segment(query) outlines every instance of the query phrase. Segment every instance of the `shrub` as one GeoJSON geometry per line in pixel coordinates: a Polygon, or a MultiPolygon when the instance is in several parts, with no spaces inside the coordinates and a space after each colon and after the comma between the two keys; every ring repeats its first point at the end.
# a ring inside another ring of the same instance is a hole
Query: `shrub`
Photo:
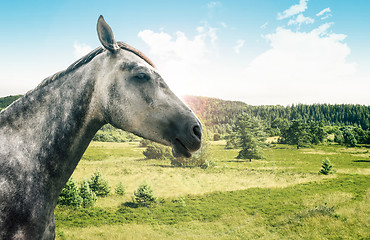
{"type": "Polygon", "coordinates": [[[201,167],[208,160],[210,152],[209,151],[209,140],[208,142],[206,136],[204,136],[203,139],[202,144],[200,149],[194,153],[193,154],[191,158],[181,158],[171,159],[171,165],[177,167],[201,167]]]}
{"type": "Polygon", "coordinates": [[[82,205],[84,208],[89,207],[95,206],[94,205],[97,200],[97,197],[95,193],[91,190],[89,186],[88,181],[85,180],[85,182],[84,180],[80,186],[80,191],[79,193],[82,199],[83,199],[82,204],[82,205]]]}
{"type": "Polygon", "coordinates": [[[125,195],[126,191],[126,190],[123,184],[122,183],[121,181],[116,187],[115,189],[115,193],[118,195],[122,195],[121,196],[125,195]]]}
{"type": "Polygon", "coordinates": [[[123,142],[132,141],[137,139],[139,138],[134,135],[126,132],[120,129],[115,129],[112,125],[108,124],[106,124],[96,133],[93,139],[93,141],[110,142],[123,142]]]}
{"type": "Polygon", "coordinates": [[[178,167],[200,167],[204,164],[206,160],[202,158],[194,157],[194,156],[190,158],[176,158],[171,160],[171,166],[178,167]]]}
{"type": "Polygon", "coordinates": [[[339,216],[339,215],[335,213],[335,211],[334,207],[329,207],[326,202],[325,204],[315,206],[314,208],[304,210],[296,214],[298,215],[296,215],[299,219],[314,218],[315,218],[319,216],[323,216],[334,217],[338,218],[339,216]]]}
{"type": "Polygon", "coordinates": [[[213,141],[217,141],[221,140],[221,136],[217,133],[215,133],[213,137],[213,141]]]}
{"type": "Polygon", "coordinates": [[[147,206],[151,204],[156,202],[157,199],[156,198],[154,195],[153,190],[151,186],[145,183],[144,183],[139,186],[139,187],[134,193],[134,199],[138,204],[139,205],[143,206],[147,206]]]}
{"type": "Polygon", "coordinates": [[[92,176],[88,182],[89,186],[94,193],[99,197],[103,197],[107,196],[110,192],[110,186],[108,185],[108,181],[103,178],[101,173],[100,171],[96,171],[93,176],[92,176]]]}
{"type": "Polygon", "coordinates": [[[75,182],[74,182],[73,178],[70,178],[62,190],[58,198],[58,204],[62,206],[64,206],[81,207],[83,200],[79,193],[78,189],[75,182]]]}
{"type": "Polygon", "coordinates": [[[327,175],[332,173],[332,168],[333,166],[328,158],[325,158],[327,159],[323,160],[322,165],[322,169],[318,172],[321,174],[327,175]]]}
{"type": "Polygon", "coordinates": [[[212,168],[216,166],[218,165],[213,161],[211,160],[208,161],[207,159],[200,167],[200,168],[205,169],[212,168]]]}
{"type": "Polygon", "coordinates": [[[318,215],[325,216],[330,216],[334,215],[335,212],[334,207],[330,207],[326,204],[328,203],[324,203],[323,205],[319,205],[317,206],[313,209],[308,210],[308,216],[313,217],[318,215]]]}
{"type": "Polygon", "coordinates": [[[146,139],[142,139],[141,141],[140,139],[139,146],[140,147],[144,148],[151,144],[151,141],[146,139]]]}
{"type": "Polygon", "coordinates": [[[342,131],[338,130],[337,131],[336,133],[335,131],[334,138],[334,142],[338,143],[339,144],[343,144],[344,140],[344,139],[342,131]]]}
{"type": "Polygon", "coordinates": [[[170,148],[153,142],[149,143],[146,143],[146,148],[143,152],[144,156],[148,159],[163,159],[163,160],[167,159],[171,159],[173,158],[171,154],[170,148]]]}
{"type": "Polygon", "coordinates": [[[357,143],[353,129],[350,127],[346,127],[342,129],[343,137],[343,142],[346,146],[351,147],[355,147],[357,143]]]}

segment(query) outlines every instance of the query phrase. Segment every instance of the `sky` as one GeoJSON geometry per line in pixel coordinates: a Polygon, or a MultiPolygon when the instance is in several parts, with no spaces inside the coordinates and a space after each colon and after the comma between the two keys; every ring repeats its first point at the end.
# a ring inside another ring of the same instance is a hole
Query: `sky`
{"type": "Polygon", "coordinates": [[[1,0],[0,8],[0,97],[25,93],[34,88],[45,78],[66,68],[76,60],[100,45],[96,32],[96,22],[101,13],[114,32],[116,40],[125,42],[140,50],[152,60],[166,82],[177,95],[194,95],[241,101],[254,105],[279,105],[324,103],[337,104],[347,103],[370,105],[370,0],[347,1],[343,0],[261,0],[205,1],[201,0],[157,1],[138,0],[134,1],[39,1],[1,0]]]}

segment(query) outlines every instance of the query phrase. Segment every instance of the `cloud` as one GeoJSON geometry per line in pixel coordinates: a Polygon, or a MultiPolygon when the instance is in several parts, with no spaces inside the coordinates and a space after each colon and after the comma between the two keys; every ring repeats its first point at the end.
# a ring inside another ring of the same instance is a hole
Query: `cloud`
{"type": "Polygon", "coordinates": [[[90,46],[84,43],[80,43],[76,41],[75,41],[73,46],[74,48],[74,55],[76,58],[80,58],[87,54],[93,50],[90,46]]]}
{"type": "Polygon", "coordinates": [[[322,16],[321,19],[322,20],[326,19],[331,16],[333,15],[330,14],[331,10],[330,8],[326,8],[324,9],[315,15],[319,17],[322,16]]]}
{"type": "Polygon", "coordinates": [[[350,53],[350,49],[343,41],[347,35],[341,34],[328,33],[331,24],[325,24],[309,32],[294,32],[285,28],[277,28],[276,32],[263,36],[270,43],[270,49],[257,56],[249,65],[245,70],[245,79],[248,79],[244,83],[245,95],[250,97],[260,104],[286,104],[294,102],[310,103],[319,102],[344,102],[349,91],[353,90],[353,81],[357,71],[356,64],[348,61],[348,57],[350,53]]]}
{"type": "Polygon", "coordinates": [[[241,40],[237,40],[236,45],[234,47],[234,52],[238,54],[240,53],[240,49],[244,46],[245,42],[245,40],[239,39],[241,40]]]}
{"type": "Polygon", "coordinates": [[[278,18],[276,19],[281,20],[287,18],[288,18],[297,14],[303,12],[307,9],[307,4],[308,0],[300,0],[299,4],[293,5],[288,9],[286,10],[282,13],[278,13],[278,18]]]}
{"type": "Polygon", "coordinates": [[[260,27],[261,29],[265,29],[267,27],[268,23],[268,21],[266,22],[262,25],[260,27]]]}
{"type": "Polygon", "coordinates": [[[211,9],[221,5],[221,3],[219,2],[212,1],[208,3],[207,6],[210,10],[211,9]]]}
{"type": "Polygon", "coordinates": [[[325,13],[330,13],[331,11],[331,10],[329,7],[324,9],[323,10],[316,14],[316,16],[321,16],[325,13]]]}
{"type": "Polygon", "coordinates": [[[314,23],[314,19],[310,18],[311,17],[306,17],[302,14],[300,14],[295,18],[297,19],[290,19],[288,23],[288,25],[298,25],[299,27],[303,24],[310,24],[314,23]]]}
{"type": "Polygon", "coordinates": [[[207,6],[207,17],[210,19],[214,18],[214,16],[217,11],[221,6],[222,8],[222,6],[221,2],[216,1],[212,1],[208,3],[207,2],[206,8],[207,6]]]}
{"type": "Polygon", "coordinates": [[[214,68],[212,62],[217,56],[217,50],[216,43],[218,38],[217,29],[207,26],[196,27],[197,32],[195,36],[191,37],[187,36],[184,32],[178,31],[174,34],[162,32],[156,32],[149,30],[140,31],[138,35],[146,44],[149,48],[149,54],[158,67],[159,71],[173,91],[179,95],[190,94],[206,95],[207,94],[203,91],[209,83],[209,74],[214,68]]]}
{"type": "Polygon", "coordinates": [[[163,32],[157,33],[151,30],[145,30],[138,33],[138,36],[149,46],[150,50],[150,54],[160,59],[164,62],[169,61],[174,61],[187,62],[200,63],[205,61],[205,56],[208,51],[208,44],[213,45],[217,39],[216,29],[208,27],[197,27],[197,35],[193,39],[189,39],[186,34],[180,31],[176,32],[174,37],[167,33],[163,32]]]}

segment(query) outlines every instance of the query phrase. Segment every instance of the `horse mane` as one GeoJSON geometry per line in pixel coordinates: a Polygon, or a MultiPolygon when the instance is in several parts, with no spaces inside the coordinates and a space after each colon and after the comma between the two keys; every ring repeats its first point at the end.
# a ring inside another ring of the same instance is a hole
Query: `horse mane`
{"type": "Polygon", "coordinates": [[[155,66],[150,59],[149,59],[141,52],[135,48],[123,42],[117,42],[118,46],[122,49],[129,51],[135,54],[141,58],[154,68],[155,68],[155,66]]]}
{"type": "MultiPolygon", "coordinates": [[[[102,47],[97,48],[75,62],[69,66],[66,70],[58,72],[44,80],[41,85],[44,85],[49,83],[57,79],[66,75],[71,72],[88,63],[98,55],[106,50],[102,47]]],[[[150,65],[155,68],[155,66],[149,58],[148,58],[141,52],[135,48],[123,42],[117,42],[117,44],[121,49],[126,50],[133,53],[145,61],[150,65]]]]}

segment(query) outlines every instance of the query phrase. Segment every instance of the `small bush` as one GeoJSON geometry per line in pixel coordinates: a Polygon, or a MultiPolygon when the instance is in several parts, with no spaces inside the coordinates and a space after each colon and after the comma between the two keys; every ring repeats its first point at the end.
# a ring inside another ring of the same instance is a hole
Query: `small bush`
{"type": "Polygon", "coordinates": [[[96,194],[91,190],[89,186],[88,181],[84,180],[80,186],[80,195],[83,200],[82,203],[83,208],[95,206],[94,205],[97,200],[96,194]]]}
{"type": "Polygon", "coordinates": [[[186,202],[184,197],[179,197],[178,199],[174,200],[172,200],[173,203],[177,203],[179,207],[186,207],[186,202]]]}
{"type": "Polygon", "coordinates": [[[94,193],[99,197],[103,197],[107,196],[110,192],[110,186],[108,185],[108,181],[103,178],[101,173],[100,171],[96,171],[93,176],[92,176],[88,182],[89,186],[94,193]]]}
{"type": "Polygon", "coordinates": [[[317,206],[313,209],[308,210],[308,216],[310,217],[319,216],[317,215],[326,216],[330,216],[334,215],[335,211],[333,207],[331,207],[327,206],[327,203],[325,203],[322,205],[317,206]]]}
{"type": "Polygon", "coordinates": [[[151,144],[152,142],[151,141],[146,139],[142,139],[141,141],[140,139],[139,146],[139,147],[144,148],[151,144]]]}
{"type": "Polygon", "coordinates": [[[191,158],[181,158],[171,159],[171,165],[175,167],[200,167],[204,165],[208,160],[210,154],[209,149],[209,143],[206,139],[206,137],[203,138],[203,139],[201,148],[193,154],[191,158]]]}
{"type": "Polygon", "coordinates": [[[205,160],[201,158],[191,157],[193,158],[179,158],[171,159],[171,166],[176,167],[201,167],[205,162],[205,160]]]}
{"type": "Polygon", "coordinates": [[[64,240],[66,240],[67,239],[65,233],[62,231],[58,231],[56,235],[57,235],[59,239],[64,240]]]}
{"type": "Polygon", "coordinates": [[[214,133],[213,140],[213,141],[217,141],[221,140],[221,136],[217,133],[215,135],[214,133]]]}
{"type": "Polygon", "coordinates": [[[212,168],[216,166],[218,165],[213,161],[211,160],[208,161],[207,159],[200,167],[200,168],[205,169],[212,168]]]}
{"type": "Polygon", "coordinates": [[[144,156],[148,159],[161,159],[163,160],[168,159],[172,159],[173,158],[171,154],[170,148],[153,142],[150,143],[144,142],[141,144],[146,145],[146,149],[143,152],[144,156]]]}
{"type": "Polygon", "coordinates": [[[319,172],[320,174],[327,175],[332,173],[332,170],[333,166],[328,158],[324,159],[326,160],[323,160],[322,164],[322,168],[319,172]]]}
{"type": "Polygon", "coordinates": [[[64,206],[81,207],[83,200],[79,193],[78,189],[76,184],[72,178],[70,178],[62,190],[58,198],[58,204],[62,206],[64,206]]]}
{"type": "Polygon", "coordinates": [[[333,207],[329,207],[326,202],[324,204],[316,206],[315,207],[311,209],[305,210],[297,214],[298,217],[302,219],[305,218],[310,218],[320,216],[327,216],[331,217],[332,216],[336,217],[340,215],[336,214],[335,215],[335,210],[333,207]]]}
{"type": "Polygon", "coordinates": [[[115,190],[115,192],[117,195],[124,196],[126,192],[126,190],[123,184],[122,183],[121,181],[116,187],[115,190]]]}
{"type": "Polygon", "coordinates": [[[154,195],[153,190],[151,186],[145,183],[144,183],[139,186],[139,187],[134,193],[134,200],[141,206],[147,206],[151,204],[156,202],[157,199],[156,198],[154,195]]]}

